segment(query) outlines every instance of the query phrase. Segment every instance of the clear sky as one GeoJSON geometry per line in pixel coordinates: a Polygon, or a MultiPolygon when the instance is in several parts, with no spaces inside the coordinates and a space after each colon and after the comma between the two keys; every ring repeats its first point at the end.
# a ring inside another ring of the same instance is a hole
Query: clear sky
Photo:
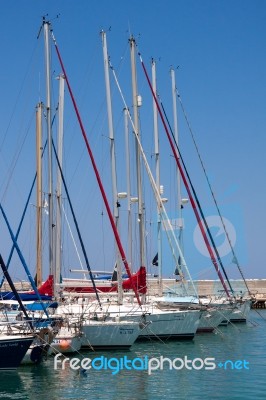
{"type": "MultiPolygon", "coordinates": [[[[43,37],[37,38],[44,14],[52,23],[54,32],[108,196],[111,202],[109,147],[104,77],[100,31],[106,30],[110,57],[130,108],[132,104],[131,91],[130,58],[128,38],[133,35],[149,72],[151,59],[155,58],[157,69],[157,88],[172,123],[171,66],[176,70],[176,85],[223,216],[230,221],[229,230],[232,235],[237,255],[245,276],[249,278],[266,278],[265,252],[266,200],[265,178],[266,76],[266,4],[264,0],[235,0],[231,1],[205,0],[147,0],[121,1],[67,0],[59,1],[12,0],[0,2],[1,12],[0,37],[1,58],[0,79],[0,111],[1,115],[0,136],[0,199],[15,232],[35,173],[35,106],[40,101],[45,102],[45,92],[43,48],[43,37]]],[[[65,120],[64,171],[93,269],[111,271],[114,263],[115,252],[106,215],[70,101],[66,90],[65,120]]],[[[210,217],[217,215],[181,109],[178,104],[179,135],[181,151],[206,215],[210,217]]],[[[194,278],[215,278],[212,265],[198,242],[195,219],[192,214],[191,205],[186,204],[183,215],[185,219],[184,242],[185,258],[194,278]]],[[[154,169],[152,99],[138,59],[137,60],[138,87],[144,104],[140,111],[141,131],[145,152],[154,169]]],[[[113,78],[111,79],[116,140],[118,191],[126,191],[125,177],[123,105],[113,78]]],[[[168,198],[167,211],[173,220],[177,215],[173,195],[175,191],[175,167],[170,148],[160,123],[161,182],[168,198]]],[[[34,192],[19,241],[22,251],[32,271],[35,267],[35,196],[34,192]]],[[[151,259],[157,250],[154,235],[156,223],[156,208],[151,196],[148,181],[144,177],[147,227],[147,265],[150,269],[151,259]]],[[[224,233],[220,234],[214,218],[213,229],[219,247],[224,253],[224,262],[231,277],[238,277],[231,255],[222,247],[225,240],[224,233]]],[[[78,266],[69,234],[64,237],[64,271],[78,266]]],[[[58,96],[58,83],[55,78],[62,72],[52,46],[53,114],[58,96]]],[[[9,253],[10,243],[4,222],[1,218],[1,252],[6,260],[9,253]]],[[[121,202],[121,233],[124,246],[127,251],[126,214],[126,203],[121,202]]],[[[174,263],[165,249],[164,262],[164,275],[173,277],[174,263]]],[[[25,279],[16,257],[12,265],[15,277],[25,279]]],[[[139,265],[135,254],[134,269],[139,265]]],[[[54,136],[58,126],[54,123],[54,136]]],[[[47,246],[46,235],[43,246],[47,246]]],[[[183,198],[187,196],[183,188],[183,198]]]]}

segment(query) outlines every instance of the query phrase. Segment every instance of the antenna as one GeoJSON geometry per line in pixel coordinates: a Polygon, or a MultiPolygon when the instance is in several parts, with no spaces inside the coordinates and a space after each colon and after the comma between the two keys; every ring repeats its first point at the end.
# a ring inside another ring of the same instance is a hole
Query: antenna
{"type": "Polygon", "coordinates": [[[48,21],[47,22],[46,17],[48,17],[48,14],[45,14],[42,18],[42,24],[39,30],[37,37],[37,39],[39,39],[42,29],[45,23],[48,23],[50,26],[51,22],[52,21],[59,18],[60,17],[60,13],[58,14],[52,19],[48,21]]]}

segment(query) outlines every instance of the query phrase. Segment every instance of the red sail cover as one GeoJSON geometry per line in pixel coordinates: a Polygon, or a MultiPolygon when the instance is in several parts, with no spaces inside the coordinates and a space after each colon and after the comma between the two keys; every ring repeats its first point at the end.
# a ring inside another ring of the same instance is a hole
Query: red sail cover
{"type": "Polygon", "coordinates": [[[127,290],[132,289],[132,280],[134,284],[138,292],[138,293],[145,294],[146,294],[147,289],[146,278],[146,268],[143,266],[141,266],[139,270],[134,274],[133,273],[131,279],[129,279],[129,278],[123,281],[122,286],[124,290],[127,290]]]}
{"type": "MultiPolygon", "coordinates": [[[[38,288],[38,292],[40,295],[53,296],[53,275],[49,275],[48,279],[38,288]]],[[[31,292],[26,292],[29,294],[35,294],[35,291],[29,291],[31,292]]]]}
{"type": "Polygon", "coordinates": [[[38,289],[39,294],[44,295],[54,296],[53,295],[53,275],[49,275],[48,279],[41,285],[38,289]]]}
{"type": "MultiPolygon", "coordinates": [[[[134,284],[139,294],[145,294],[147,290],[146,279],[146,268],[142,265],[139,270],[134,274],[133,273],[131,279],[127,279],[123,281],[122,286],[124,290],[132,290],[132,283],[134,284]]],[[[49,275],[48,279],[41,285],[38,289],[39,294],[42,295],[53,296],[53,275],[49,275]]],[[[94,287],[85,285],[87,286],[78,286],[64,287],[64,291],[83,293],[94,293],[94,287]]],[[[95,287],[100,291],[105,292],[112,292],[117,290],[117,282],[110,281],[110,286],[101,287],[100,285],[95,287]]],[[[32,291],[28,294],[33,294],[36,292],[32,291]]]]}
{"type": "MultiPolygon", "coordinates": [[[[147,290],[146,281],[146,268],[142,265],[139,270],[134,274],[132,274],[131,279],[127,279],[123,281],[122,286],[124,290],[132,290],[132,281],[135,286],[138,292],[138,293],[145,294],[147,290]]],[[[81,286],[78,285],[74,286],[64,286],[63,290],[68,292],[85,293],[94,293],[94,289],[91,285],[87,285],[81,286]]],[[[117,282],[112,281],[108,281],[108,283],[103,286],[97,284],[96,289],[100,292],[105,292],[105,293],[117,291],[117,282]]]]}

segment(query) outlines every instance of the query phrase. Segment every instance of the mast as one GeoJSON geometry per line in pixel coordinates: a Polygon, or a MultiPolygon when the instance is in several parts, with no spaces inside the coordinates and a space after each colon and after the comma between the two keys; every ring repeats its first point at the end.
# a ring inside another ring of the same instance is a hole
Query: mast
{"type": "MultiPolygon", "coordinates": [[[[159,150],[159,146],[158,123],[158,116],[156,104],[153,98],[153,111],[154,133],[154,138],[155,160],[155,179],[158,192],[160,191],[160,173],[159,150]]],[[[157,232],[158,254],[158,263],[159,285],[159,294],[162,295],[162,248],[161,225],[161,219],[159,206],[157,203],[157,232]]],[[[157,92],[156,85],[156,64],[154,59],[152,59],[152,85],[155,94],[157,92]]]]}
{"type": "MultiPolygon", "coordinates": [[[[104,66],[105,78],[106,93],[107,105],[108,121],[109,131],[110,147],[111,163],[112,187],[113,201],[113,213],[116,227],[119,233],[119,205],[117,187],[116,163],[115,148],[114,131],[113,126],[112,107],[110,86],[109,67],[108,53],[107,49],[106,32],[102,31],[101,33],[102,37],[103,51],[104,66]]],[[[122,305],[122,275],[120,258],[118,248],[117,249],[117,254],[116,258],[117,270],[118,292],[118,303],[122,305]]]]}
{"type": "Polygon", "coordinates": [[[53,187],[52,164],[52,136],[51,113],[51,85],[50,62],[51,58],[50,51],[50,36],[49,31],[50,27],[50,23],[44,20],[44,33],[45,53],[46,85],[46,108],[47,130],[48,156],[48,201],[49,223],[49,272],[52,276],[54,271],[53,258],[53,246],[54,242],[53,237],[53,229],[54,225],[53,218],[53,187]]]}
{"type": "Polygon", "coordinates": [[[128,258],[129,264],[131,267],[132,263],[132,222],[131,201],[131,183],[130,162],[130,153],[129,136],[128,115],[128,109],[124,107],[123,113],[124,111],[124,122],[125,138],[125,142],[126,164],[127,186],[127,200],[128,222],[128,258]]]}
{"type": "MultiPolygon", "coordinates": [[[[173,109],[174,129],[174,135],[177,146],[179,143],[179,136],[178,127],[177,112],[176,93],[175,72],[171,67],[170,74],[171,72],[172,92],[173,109]]],[[[179,171],[177,167],[177,194],[178,200],[179,220],[179,224],[180,230],[183,229],[182,220],[182,213],[181,186],[181,179],[179,171]]],[[[178,150],[177,149],[178,159],[179,157],[180,159],[178,150]]]]}
{"type": "Polygon", "coordinates": [[[183,162],[182,158],[179,159],[177,152],[177,146],[174,142],[170,135],[168,128],[158,101],[153,90],[146,68],[142,59],[141,55],[139,53],[141,64],[149,86],[153,97],[156,103],[157,108],[162,122],[164,127],[165,131],[167,137],[175,159],[179,169],[183,182],[185,186],[194,212],[200,229],[211,259],[214,266],[228,298],[230,297],[230,295],[220,270],[216,259],[214,255],[212,247],[211,247],[202,222],[194,199],[189,185],[192,182],[186,178],[187,171],[184,165],[184,172],[180,160],[183,162]]]}
{"type": "MultiPolygon", "coordinates": [[[[56,261],[55,265],[54,288],[54,295],[57,299],[58,295],[59,286],[61,278],[61,267],[62,262],[61,258],[62,252],[62,180],[60,168],[58,167],[57,177],[56,204],[56,250],[55,255],[56,261]]],[[[63,124],[64,102],[64,84],[65,82],[63,74],[60,74],[59,79],[59,91],[58,114],[58,148],[57,152],[58,156],[58,162],[62,169],[63,153],[63,124]]]]}
{"type": "Polygon", "coordinates": [[[36,111],[36,153],[37,175],[37,191],[36,196],[37,200],[36,209],[37,213],[36,214],[37,219],[36,223],[37,229],[37,236],[36,234],[37,239],[36,248],[37,246],[36,264],[37,288],[42,284],[42,164],[41,160],[42,156],[42,103],[38,103],[36,111]]]}
{"type": "MultiPolygon", "coordinates": [[[[140,157],[140,153],[138,143],[136,139],[136,160],[137,182],[138,204],[138,211],[139,233],[140,259],[140,265],[145,267],[145,242],[144,219],[143,206],[142,183],[142,179],[140,157]]],[[[136,45],[135,40],[132,36],[130,39],[131,67],[132,77],[132,85],[133,107],[133,115],[134,125],[136,134],[140,139],[139,120],[138,109],[141,105],[140,101],[140,97],[137,93],[137,85],[136,62],[135,56],[136,54],[136,45]]]]}
{"type": "MultiPolygon", "coordinates": [[[[177,165],[176,164],[177,182],[177,194],[178,216],[178,222],[179,234],[178,236],[179,244],[183,252],[183,223],[182,208],[183,208],[181,192],[181,178],[179,169],[177,165]]],[[[171,76],[172,90],[173,113],[174,125],[174,136],[176,144],[179,146],[179,138],[178,125],[177,112],[176,93],[175,71],[172,67],[170,71],[171,76]]],[[[179,154],[178,146],[177,151],[177,155],[179,159],[180,158],[179,154]]]]}
{"type": "Polygon", "coordinates": [[[74,97],[64,66],[53,32],[51,32],[57,55],[62,69],[65,77],[66,82],[73,105],[80,127],[83,138],[90,158],[95,175],[106,209],[110,223],[112,228],[121,257],[128,275],[138,303],[141,308],[141,303],[139,295],[131,273],[122,244],[119,236],[107,198],[99,173],[92,151],[90,146],[88,140],[80,114],[77,107],[77,104],[74,97]]]}
{"type": "MultiPolygon", "coordinates": [[[[150,168],[142,146],[139,137],[136,133],[136,130],[127,105],[123,94],[116,75],[114,69],[112,69],[114,77],[116,83],[124,105],[124,109],[127,110],[128,115],[128,119],[130,120],[137,143],[139,147],[139,150],[143,160],[144,165],[146,169],[158,206],[158,210],[160,208],[161,220],[165,228],[166,235],[170,245],[172,252],[174,258],[178,267],[177,255],[175,251],[175,246],[182,260],[182,264],[187,273],[188,276],[192,283],[193,288],[196,296],[197,296],[197,292],[192,280],[184,258],[178,242],[176,238],[171,224],[167,214],[160,194],[157,187],[150,168]]],[[[180,276],[183,277],[183,273],[180,269],[180,276]]]]}

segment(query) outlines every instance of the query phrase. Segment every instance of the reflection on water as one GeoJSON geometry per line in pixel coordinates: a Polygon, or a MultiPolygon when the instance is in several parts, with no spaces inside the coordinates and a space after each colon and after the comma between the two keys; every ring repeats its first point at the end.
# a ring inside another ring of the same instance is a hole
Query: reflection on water
{"type": "MultiPolygon", "coordinates": [[[[114,375],[110,369],[97,370],[91,369],[84,374],[71,370],[67,364],[66,369],[54,370],[53,357],[50,358],[41,365],[35,366],[22,366],[15,372],[0,372],[0,399],[15,399],[44,400],[73,399],[78,400],[89,399],[115,399],[119,396],[124,399],[150,400],[169,399],[247,399],[265,399],[266,347],[266,322],[253,310],[251,316],[252,323],[223,327],[218,334],[205,334],[197,335],[193,342],[168,342],[164,344],[156,342],[138,343],[128,353],[118,352],[90,353],[84,352],[78,357],[88,357],[92,359],[99,356],[122,358],[125,354],[130,359],[147,356],[149,359],[162,357],[171,359],[188,357],[189,359],[213,357],[216,364],[229,360],[245,360],[249,362],[249,369],[230,369],[216,368],[212,370],[189,370],[185,368],[178,370],[166,368],[153,371],[150,375],[145,371],[123,369],[114,375]]],[[[262,310],[263,315],[266,319],[266,310],[262,310]]]]}
{"type": "Polygon", "coordinates": [[[20,393],[23,392],[23,384],[19,374],[17,371],[1,371],[0,374],[0,398],[3,399],[23,399],[23,395],[20,393]]]}

